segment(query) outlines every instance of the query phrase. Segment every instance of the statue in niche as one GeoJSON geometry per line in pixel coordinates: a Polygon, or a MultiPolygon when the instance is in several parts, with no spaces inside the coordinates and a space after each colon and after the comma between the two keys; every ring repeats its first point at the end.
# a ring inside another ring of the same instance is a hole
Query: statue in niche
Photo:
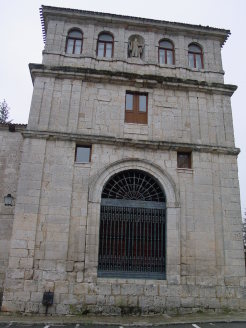
{"type": "Polygon", "coordinates": [[[129,56],[132,57],[138,57],[140,58],[143,51],[143,44],[140,43],[137,37],[135,37],[133,41],[129,41],[128,47],[129,51],[129,56]]]}

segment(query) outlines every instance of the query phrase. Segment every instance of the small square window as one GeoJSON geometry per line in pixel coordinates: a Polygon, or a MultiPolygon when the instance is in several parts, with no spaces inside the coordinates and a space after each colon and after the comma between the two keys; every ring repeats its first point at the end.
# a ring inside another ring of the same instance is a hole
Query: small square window
{"type": "Polygon", "coordinates": [[[76,152],[75,161],[78,163],[89,163],[91,159],[91,146],[76,146],[76,152]]]}
{"type": "Polygon", "coordinates": [[[186,168],[191,169],[191,152],[178,152],[177,155],[177,167],[180,168],[186,168]]]}

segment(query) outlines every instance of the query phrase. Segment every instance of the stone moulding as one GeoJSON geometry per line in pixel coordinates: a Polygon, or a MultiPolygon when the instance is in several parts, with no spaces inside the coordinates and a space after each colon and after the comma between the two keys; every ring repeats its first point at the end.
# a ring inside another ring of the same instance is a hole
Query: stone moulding
{"type": "MultiPolygon", "coordinates": [[[[134,60],[134,62],[131,62],[131,58],[127,58],[127,60],[111,57],[113,58],[105,58],[103,57],[99,59],[99,58],[85,54],[81,53],[82,54],[74,54],[73,53],[72,58],[81,59],[89,59],[97,63],[102,62],[118,63],[122,63],[126,64],[130,66],[135,65],[143,67],[149,66],[147,67],[161,68],[165,69],[167,68],[170,70],[179,70],[181,69],[189,72],[193,72],[200,73],[198,72],[207,73],[212,73],[219,74],[224,76],[225,72],[224,70],[217,71],[209,69],[202,69],[202,71],[197,70],[197,69],[181,65],[176,65],[178,64],[173,65],[145,62],[141,60],[139,61],[134,60]]],[[[61,53],[60,51],[53,51],[55,50],[49,51],[43,50],[43,55],[51,55],[60,56],[66,58],[71,58],[71,54],[67,54],[65,51],[61,53]]]]}
{"type": "Polygon", "coordinates": [[[30,63],[29,67],[33,83],[36,77],[39,76],[43,77],[46,76],[48,77],[63,78],[83,79],[85,81],[95,82],[116,83],[128,85],[139,83],[139,86],[152,88],[164,86],[169,88],[182,89],[194,90],[212,93],[217,93],[232,96],[238,86],[228,84],[218,83],[210,83],[205,81],[201,81],[189,79],[185,79],[173,77],[169,77],[157,75],[132,73],[119,71],[101,70],[87,68],[67,66],[50,66],[30,63]]]}
{"type": "Polygon", "coordinates": [[[230,147],[225,147],[214,145],[183,143],[167,141],[149,140],[136,139],[124,138],[119,138],[111,136],[99,135],[68,133],[62,132],[30,130],[25,130],[22,134],[24,138],[36,138],[40,139],[70,141],[76,142],[82,144],[106,144],[110,145],[131,147],[138,148],[146,148],[158,150],[181,151],[179,150],[188,151],[193,151],[218,154],[232,155],[237,156],[240,152],[240,148],[230,147]]]}
{"type": "Polygon", "coordinates": [[[155,179],[161,183],[164,192],[166,196],[167,207],[180,207],[179,193],[176,187],[176,185],[173,179],[168,172],[167,172],[159,166],[147,160],[142,159],[130,158],[125,158],[125,159],[114,162],[110,164],[102,169],[95,175],[90,178],[89,185],[89,201],[95,203],[100,203],[101,199],[102,190],[105,184],[111,176],[125,170],[134,169],[139,169],[150,173],[155,179]]]}

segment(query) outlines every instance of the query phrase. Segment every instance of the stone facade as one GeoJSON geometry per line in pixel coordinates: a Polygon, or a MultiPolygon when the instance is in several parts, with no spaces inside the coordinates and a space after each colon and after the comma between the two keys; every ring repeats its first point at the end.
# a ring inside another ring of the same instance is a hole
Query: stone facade
{"type": "MultiPolygon", "coordinates": [[[[0,124],[0,179],[1,183],[0,194],[0,260],[0,294],[2,295],[5,272],[8,265],[9,250],[13,221],[14,218],[13,207],[7,206],[4,205],[4,196],[11,194],[16,199],[16,192],[18,177],[22,144],[23,140],[21,133],[27,127],[24,125],[19,125],[11,126],[13,132],[9,132],[9,125],[0,124]]],[[[0,295],[0,303],[1,303],[2,296],[0,295]]]]}
{"type": "Polygon", "coordinates": [[[6,144],[1,151],[11,157],[16,153],[14,162],[6,161],[0,174],[6,184],[1,190],[1,196],[10,191],[15,195],[14,220],[13,209],[5,208],[1,203],[1,220],[5,221],[5,215],[10,214],[8,233],[1,233],[0,245],[6,245],[0,259],[4,263],[0,278],[1,285],[8,255],[9,260],[5,278],[2,311],[16,311],[38,313],[46,312],[41,300],[45,291],[54,291],[54,304],[48,312],[61,314],[74,313],[162,313],[168,311],[188,312],[206,309],[246,309],[245,273],[237,166],[237,157],[239,150],[235,148],[234,141],[230,99],[237,87],[224,84],[221,57],[221,47],[230,31],[205,27],[50,7],[42,7],[46,41],[42,64],[29,64],[34,87],[28,127],[14,134],[4,130],[0,134],[6,144]],[[148,172],[164,189],[166,200],[166,278],[161,280],[148,279],[98,278],[98,262],[100,207],[103,187],[112,176],[120,172],[133,169],[148,172]],[[148,93],[148,124],[125,123],[125,95],[128,91],[148,93]],[[114,50],[112,58],[100,58],[96,55],[98,34],[103,31],[110,32],[114,37],[114,50]],[[173,41],[175,53],[175,65],[159,65],[158,60],[158,43],[163,37],[173,41]],[[83,31],[83,49],[81,54],[66,54],[66,38],[72,27],[83,31]],[[200,45],[203,51],[204,69],[199,69],[188,67],[188,45],[192,42],[200,45]],[[128,42],[132,35],[139,35],[144,42],[144,50],[141,58],[128,58],[128,42]],[[75,158],[76,145],[91,146],[91,159],[86,163],[76,163],[75,158]],[[192,168],[177,168],[177,151],[192,151],[192,168]],[[12,236],[10,249],[9,242],[11,228],[12,236]],[[11,166],[15,176],[10,174],[11,166]]]}

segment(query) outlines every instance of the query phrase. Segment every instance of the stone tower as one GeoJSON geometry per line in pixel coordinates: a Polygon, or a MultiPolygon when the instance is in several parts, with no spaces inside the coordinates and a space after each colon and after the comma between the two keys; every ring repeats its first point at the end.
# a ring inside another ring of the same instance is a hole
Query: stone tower
{"type": "MultiPolygon", "coordinates": [[[[41,14],[45,44],[42,64],[29,64],[34,89],[28,125],[15,130],[16,141],[11,144],[15,147],[18,178],[11,185],[16,204],[8,210],[13,224],[11,242],[7,239],[4,263],[5,279],[0,275],[4,287],[2,310],[42,313],[46,310],[42,304],[43,292],[48,291],[54,292],[54,304],[49,308],[50,313],[140,313],[174,311],[194,311],[201,309],[246,308],[244,288],[246,281],[241,225],[240,201],[237,168],[237,157],[239,150],[235,149],[230,99],[237,87],[224,84],[221,57],[221,48],[230,34],[229,30],[71,9],[42,6],[41,14]]],[[[8,145],[9,130],[2,126],[1,134],[8,145]]],[[[3,216],[7,209],[1,204],[3,216]]],[[[1,193],[10,193],[6,188],[1,193]]]]}

